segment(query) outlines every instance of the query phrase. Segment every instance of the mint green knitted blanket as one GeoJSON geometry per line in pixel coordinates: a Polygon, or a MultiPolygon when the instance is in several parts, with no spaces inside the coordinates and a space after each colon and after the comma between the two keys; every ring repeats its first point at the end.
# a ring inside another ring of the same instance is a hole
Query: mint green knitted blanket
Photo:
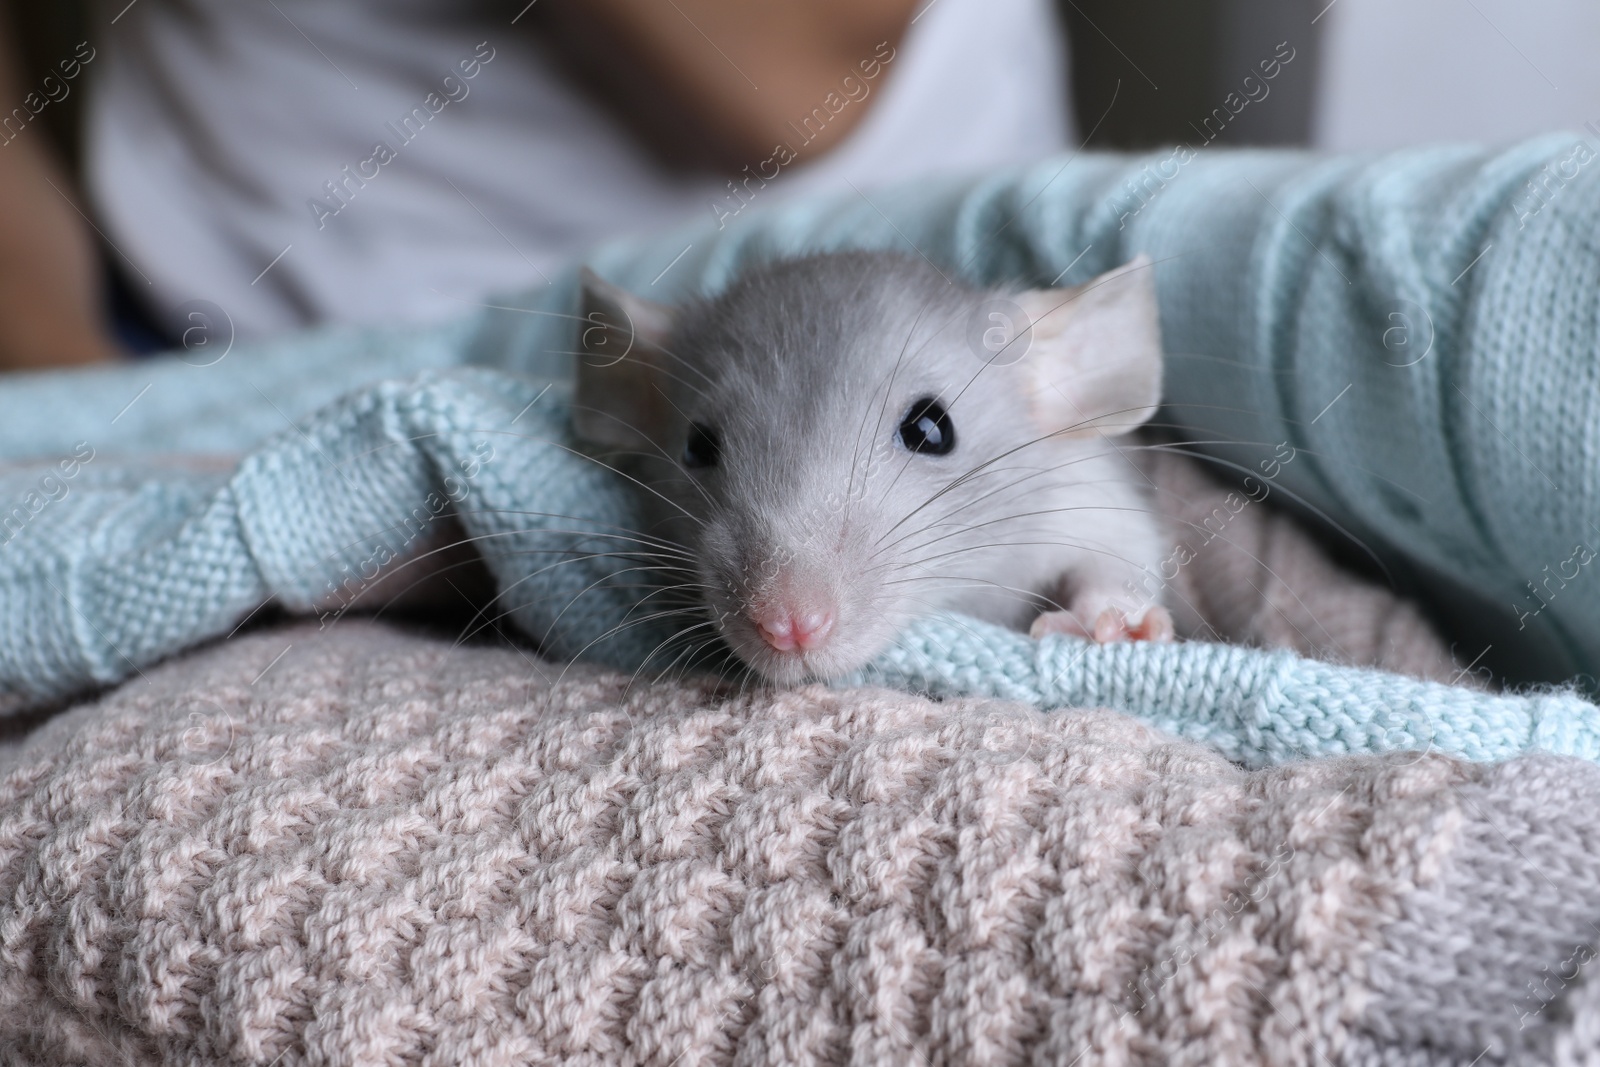
{"type": "MultiPolygon", "coordinates": [[[[661,300],[718,288],[746,261],[805,250],[866,245],[914,250],[976,281],[1070,284],[1145,252],[1155,259],[1169,359],[1167,418],[1229,470],[1263,479],[1345,533],[1404,586],[1439,606],[1462,652],[1517,682],[1566,682],[1600,666],[1600,587],[1589,588],[1600,524],[1600,256],[1594,247],[1600,192],[1588,147],[1569,135],[1498,151],[1430,149],[1365,159],[1216,151],[1179,165],[1173,157],[1066,157],[1015,172],[805,201],[603,249],[589,260],[605,276],[661,300]]],[[[130,677],[177,650],[228,634],[264,602],[336,619],[384,570],[426,548],[438,517],[451,512],[485,558],[500,589],[494,605],[551,654],[646,665],[663,639],[616,544],[635,521],[627,486],[574,449],[566,434],[564,378],[574,340],[575,266],[549,286],[429,329],[339,330],[247,347],[207,333],[177,357],[117,369],[8,378],[0,392],[0,685],[9,708],[53,700],[130,677]]],[[[1096,648],[935,618],[912,628],[868,675],[924,692],[994,694],[1052,706],[1118,707],[1256,765],[1307,755],[1426,747],[1493,760],[1533,748],[1600,757],[1600,711],[1569,689],[1493,695],[1267,652],[1204,644],[1096,648]]]]}

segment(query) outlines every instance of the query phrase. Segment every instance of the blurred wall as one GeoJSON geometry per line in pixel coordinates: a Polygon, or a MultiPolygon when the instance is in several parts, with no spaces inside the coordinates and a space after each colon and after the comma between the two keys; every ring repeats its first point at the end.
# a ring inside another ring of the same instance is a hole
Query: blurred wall
{"type": "Polygon", "coordinates": [[[1546,131],[1600,123],[1600,0],[1059,0],[1072,36],[1074,99],[1082,131],[1104,120],[1091,142],[1095,147],[1133,149],[1196,139],[1195,123],[1219,105],[1279,42],[1289,41],[1297,57],[1271,85],[1272,96],[1242,110],[1216,144],[1308,145],[1331,150],[1384,149],[1431,141],[1503,142],[1546,131]]]}
{"type": "Polygon", "coordinates": [[[1320,27],[1312,22],[1321,5],[1314,0],[1059,0],[1071,37],[1074,101],[1080,129],[1086,133],[1099,126],[1089,142],[1096,148],[1138,149],[1177,142],[1234,145],[1290,145],[1306,143],[1310,136],[1314,89],[1318,82],[1320,27]],[[1262,65],[1286,54],[1294,59],[1268,68],[1277,72],[1270,80],[1262,79],[1262,65]],[[1220,108],[1231,109],[1227,123],[1205,121],[1220,108]],[[1257,97],[1239,108],[1248,93],[1257,97]]]}
{"type": "Polygon", "coordinates": [[[1324,70],[1312,123],[1312,140],[1319,147],[1337,150],[1390,148],[1423,141],[1458,140],[1496,143],[1554,129],[1580,129],[1587,120],[1600,124],[1600,0],[1337,0],[1325,17],[1324,70]]]}

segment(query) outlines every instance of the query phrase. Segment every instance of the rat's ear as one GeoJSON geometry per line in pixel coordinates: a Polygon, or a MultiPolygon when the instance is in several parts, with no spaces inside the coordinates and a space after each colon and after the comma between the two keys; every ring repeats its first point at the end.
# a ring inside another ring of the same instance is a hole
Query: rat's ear
{"type": "Polygon", "coordinates": [[[1112,436],[1132,431],[1153,417],[1161,399],[1162,355],[1158,312],[1151,260],[1142,254],[1129,263],[1077,287],[1030,291],[1017,299],[1032,321],[1032,341],[1024,362],[1031,372],[1029,383],[1033,414],[1041,432],[1067,437],[1112,436]]]}
{"type": "Polygon", "coordinates": [[[670,377],[664,373],[666,358],[662,347],[673,326],[674,309],[640,298],[604,280],[586,267],[581,270],[581,322],[572,427],[579,438],[604,446],[638,450],[662,439],[670,409],[665,391],[670,377]]]}

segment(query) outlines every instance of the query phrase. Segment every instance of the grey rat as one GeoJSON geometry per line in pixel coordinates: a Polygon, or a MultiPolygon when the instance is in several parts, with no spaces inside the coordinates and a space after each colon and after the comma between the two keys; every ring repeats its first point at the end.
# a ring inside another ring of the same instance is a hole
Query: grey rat
{"type": "Polygon", "coordinates": [[[1165,606],[1131,594],[1137,580],[1155,569],[1166,543],[1137,470],[1118,442],[1154,415],[1161,393],[1162,354],[1151,267],[1143,257],[1078,287],[1006,293],[956,283],[920,259],[880,252],[847,252],[784,260],[746,270],[719,295],[675,308],[645,301],[584,271],[582,341],[572,417],[576,435],[609,452],[648,490],[663,558],[702,603],[722,638],[748,667],[780,684],[840,676],[866,664],[912,619],[937,610],[960,612],[1034,633],[1073,633],[1101,640],[1171,638],[1174,624],[1165,606]]]}

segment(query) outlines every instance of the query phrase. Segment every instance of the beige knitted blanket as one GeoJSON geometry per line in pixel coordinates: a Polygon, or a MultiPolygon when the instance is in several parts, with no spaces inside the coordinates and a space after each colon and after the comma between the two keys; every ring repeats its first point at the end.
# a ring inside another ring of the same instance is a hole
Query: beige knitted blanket
{"type": "Polygon", "coordinates": [[[312,624],[244,636],[158,670],[50,724],[0,765],[0,1062],[11,1064],[379,1064],[1410,1063],[1587,1062],[1600,1030],[1596,991],[1583,981],[1600,914],[1600,831],[1595,820],[1600,768],[1548,756],[1485,767],[1419,754],[1301,764],[1253,773],[1112,713],[1041,713],[993,701],[933,702],[881,690],[730,693],[710,681],[640,685],[621,675],[540,663],[518,650],[470,648],[351,620],[323,633],[312,624]]]}
{"type": "MultiPolygon", "coordinates": [[[[517,1064],[1467,1064],[1600,1062],[1600,994],[1587,981],[1600,915],[1600,768],[1540,755],[1490,767],[1423,753],[1305,763],[1252,773],[1109,711],[1050,712],[979,699],[939,703],[881,690],[739,691],[709,679],[652,682],[544,662],[519,649],[471,647],[352,619],[255,632],[190,654],[58,718],[0,756],[0,1064],[508,1065],[517,1064]]],[[[1454,668],[1415,610],[1340,573],[1269,509],[1243,507],[1179,588],[1199,622],[1232,637],[1437,675],[1454,668]]],[[[1177,471],[1162,482],[1198,520],[1224,492],[1177,471]]]]}

